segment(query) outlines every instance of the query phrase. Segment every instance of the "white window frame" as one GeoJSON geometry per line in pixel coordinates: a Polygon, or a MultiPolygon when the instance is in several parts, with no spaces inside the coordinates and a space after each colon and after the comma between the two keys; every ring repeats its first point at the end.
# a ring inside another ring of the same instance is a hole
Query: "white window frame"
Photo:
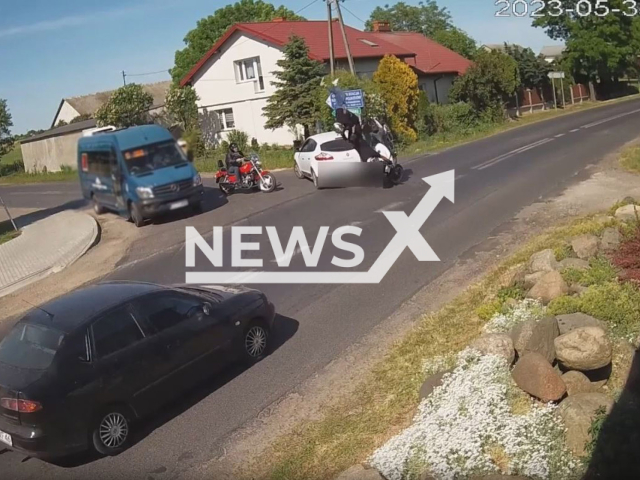
{"type": "Polygon", "coordinates": [[[236,127],[235,117],[234,113],[233,108],[223,108],[225,109],[213,110],[217,116],[223,131],[227,131],[235,129],[236,127]],[[233,125],[228,127],[226,116],[226,112],[230,112],[233,117],[233,125]]]}
{"type": "Polygon", "coordinates": [[[234,66],[237,84],[254,82],[255,86],[255,92],[258,93],[264,92],[265,79],[262,73],[260,56],[256,56],[235,61],[234,66]],[[250,64],[253,68],[253,78],[247,78],[247,65],[250,64]],[[262,78],[263,88],[260,87],[260,78],[262,78]]]}

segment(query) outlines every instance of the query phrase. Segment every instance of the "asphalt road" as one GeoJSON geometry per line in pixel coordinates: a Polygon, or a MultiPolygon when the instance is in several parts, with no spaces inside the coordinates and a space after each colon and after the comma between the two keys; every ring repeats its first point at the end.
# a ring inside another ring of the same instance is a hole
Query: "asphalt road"
{"type": "MultiPolygon", "coordinates": [[[[363,229],[358,243],[367,254],[359,270],[367,270],[396,232],[380,211],[400,210],[410,214],[429,188],[421,178],[455,169],[456,202],[443,200],[420,230],[442,261],[437,263],[420,263],[407,248],[379,285],[258,285],[278,307],[280,328],[276,336],[277,348],[273,354],[249,370],[230,372],[226,377],[201,388],[149,426],[138,443],[122,455],[67,469],[33,460],[21,464],[22,456],[14,453],[0,454],[0,471],[9,478],[149,478],[196,478],[193,468],[216,456],[223,438],[328,363],[391,314],[398,306],[456,262],[527,205],[558,193],[586,168],[639,134],[640,123],[640,101],[635,100],[586,111],[518,129],[405,164],[407,176],[403,184],[391,189],[348,189],[315,191],[309,182],[296,180],[288,174],[279,175],[283,188],[272,196],[263,194],[231,196],[226,205],[211,191],[207,214],[178,219],[149,227],[149,236],[138,242],[124,264],[109,277],[169,283],[185,281],[184,225],[193,225],[210,241],[213,225],[275,226],[285,243],[293,226],[303,226],[312,244],[321,225],[332,231],[343,225],[356,225],[363,229]]],[[[250,239],[260,243],[265,269],[279,269],[265,234],[250,239]]],[[[319,260],[318,270],[337,271],[330,263],[334,253],[346,258],[345,252],[338,252],[328,243],[319,260]]],[[[211,265],[202,255],[198,255],[195,271],[212,271],[211,265]]],[[[299,271],[304,268],[302,253],[296,253],[289,269],[299,271]]],[[[245,258],[258,258],[258,252],[251,252],[245,258]]],[[[225,249],[225,262],[231,255],[225,249]]]]}

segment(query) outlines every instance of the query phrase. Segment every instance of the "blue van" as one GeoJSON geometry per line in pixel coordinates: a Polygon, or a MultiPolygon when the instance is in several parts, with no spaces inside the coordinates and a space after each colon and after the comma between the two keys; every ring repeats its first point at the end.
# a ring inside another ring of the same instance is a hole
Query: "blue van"
{"type": "Polygon", "coordinates": [[[189,159],[168,130],[157,125],[146,125],[117,130],[95,132],[78,140],[78,169],[83,196],[92,201],[96,213],[100,214],[106,209],[114,211],[129,218],[138,227],[142,226],[145,220],[167,212],[185,208],[201,211],[203,192],[202,179],[189,159]]]}

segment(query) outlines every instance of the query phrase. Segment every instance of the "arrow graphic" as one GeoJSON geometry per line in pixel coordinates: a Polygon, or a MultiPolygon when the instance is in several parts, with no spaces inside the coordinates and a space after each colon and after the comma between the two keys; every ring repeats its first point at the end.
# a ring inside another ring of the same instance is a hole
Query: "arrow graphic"
{"type": "Polygon", "coordinates": [[[454,204],[455,200],[455,171],[451,170],[421,179],[431,187],[408,217],[404,211],[382,212],[396,230],[396,234],[369,270],[365,272],[282,272],[260,271],[232,272],[186,272],[186,283],[203,285],[210,284],[379,284],[405,249],[409,248],[420,262],[438,262],[439,258],[419,231],[444,197],[454,204]]]}

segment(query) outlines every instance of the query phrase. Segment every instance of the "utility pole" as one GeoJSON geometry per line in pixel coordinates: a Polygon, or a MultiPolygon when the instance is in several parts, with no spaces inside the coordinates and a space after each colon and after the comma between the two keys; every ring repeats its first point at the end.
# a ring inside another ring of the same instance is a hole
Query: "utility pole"
{"type": "Polygon", "coordinates": [[[347,38],[346,32],[341,11],[339,3],[340,0],[333,0],[335,3],[342,34],[344,44],[349,64],[351,74],[355,76],[355,70],[354,63],[347,38]]]}
{"type": "Polygon", "coordinates": [[[328,26],[329,43],[330,61],[330,72],[333,77],[335,70],[334,44],[333,37],[333,31],[332,26],[333,22],[332,15],[332,9],[331,5],[333,0],[327,0],[328,26]]]}
{"type": "Polygon", "coordinates": [[[123,83],[125,87],[126,85],[126,74],[124,70],[123,69],[122,73],[123,83]]]}

